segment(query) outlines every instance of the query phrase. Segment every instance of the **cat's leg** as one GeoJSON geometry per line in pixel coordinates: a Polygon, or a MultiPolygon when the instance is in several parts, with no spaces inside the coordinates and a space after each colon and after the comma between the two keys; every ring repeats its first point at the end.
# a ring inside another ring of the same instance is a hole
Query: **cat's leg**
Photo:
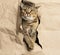
{"type": "Polygon", "coordinates": [[[37,43],[42,49],[42,46],[39,42],[38,35],[38,31],[33,32],[32,30],[30,33],[29,33],[31,38],[32,38],[35,43],[37,43]]]}
{"type": "Polygon", "coordinates": [[[38,34],[37,27],[38,29],[38,23],[37,22],[32,24],[34,25],[32,26],[29,33],[34,42],[37,43],[42,49],[42,45],[39,43],[38,34]]]}
{"type": "Polygon", "coordinates": [[[38,22],[34,22],[36,23],[32,23],[30,27],[29,34],[30,36],[33,40],[35,43],[36,37],[36,31],[38,26],[38,22]]]}
{"type": "Polygon", "coordinates": [[[24,41],[27,47],[27,48],[29,51],[33,49],[34,47],[34,42],[33,41],[27,32],[26,33],[24,29],[24,37],[23,41],[24,41]]]}
{"type": "Polygon", "coordinates": [[[30,29],[29,32],[29,34],[31,38],[33,41],[34,43],[36,39],[36,32],[34,30],[30,29]]]}

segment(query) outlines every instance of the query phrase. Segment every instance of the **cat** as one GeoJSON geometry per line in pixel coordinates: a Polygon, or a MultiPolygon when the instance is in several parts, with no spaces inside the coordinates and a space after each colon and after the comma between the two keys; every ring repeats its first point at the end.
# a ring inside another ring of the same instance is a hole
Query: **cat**
{"type": "Polygon", "coordinates": [[[40,23],[40,16],[38,14],[38,10],[39,6],[35,6],[35,4],[33,2],[27,1],[22,0],[20,6],[20,14],[21,20],[21,24],[19,27],[21,33],[23,33],[24,36],[23,41],[24,41],[26,45],[28,50],[30,50],[34,49],[34,43],[37,43],[42,49],[42,46],[39,42],[38,36],[38,32],[37,29],[40,23]],[[23,27],[21,29],[20,26],[21,26],[23,27]]]}

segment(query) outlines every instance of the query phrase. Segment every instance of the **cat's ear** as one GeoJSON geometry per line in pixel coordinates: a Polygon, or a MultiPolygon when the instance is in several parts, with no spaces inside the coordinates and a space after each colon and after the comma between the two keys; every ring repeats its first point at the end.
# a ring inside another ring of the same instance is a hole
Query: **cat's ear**
{"type": "Polygon", "coordinates": [[[22,4],[23,3],[27,0],[21,0],[22,4]]]}
{"type": "Polygon", "coordinates": [[[23,0],[20,1],[23,3],[23,0]]]}
{"type": "Polygon", "coordinates": [[[36,9],[40,8],[40,6],[35,6],[36,9]]]}
{"type": "Polygon", "coordinates": [[[21,8],[24,8],[24,2],[27,0],[21,0],[21,5],[20,3],[21,8]]]}
{"type": "Polygon", "coordinates": [[[22,2],[20,5],[20,8],[23,8],[24,6],[24,4],[22,2]]]}
{"type": "Polygon", "coordinates": [[[41,5],[39,4],[35,4],[35,8],[37,9],[41,7],[41,5]]]}

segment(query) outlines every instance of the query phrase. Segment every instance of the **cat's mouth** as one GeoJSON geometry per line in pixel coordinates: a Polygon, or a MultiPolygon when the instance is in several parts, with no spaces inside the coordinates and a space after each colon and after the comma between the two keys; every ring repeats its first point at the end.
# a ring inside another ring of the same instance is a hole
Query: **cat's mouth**
{"type": "Polygon", "coordinates": [[[28,17],[23,17],[24,20],[30,21],[34,21],[35,18],[31,16],[26,16],[28,17]]]}

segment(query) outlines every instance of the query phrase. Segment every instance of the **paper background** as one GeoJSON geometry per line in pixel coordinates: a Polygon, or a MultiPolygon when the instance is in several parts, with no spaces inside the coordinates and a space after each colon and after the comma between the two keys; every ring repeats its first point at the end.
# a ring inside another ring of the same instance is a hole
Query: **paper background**
{"type": "MultiPolygon", "coordinates": [[[[41,5],[41,7],[39,9],[39,13],[41,16],[41,23],[38,29],[39,31],[39,35],[40,43],[42,44],[43,48],[41,51],[40,47],[35,44],[35,48],[32,52],[28,52],[23,44],[23,46],[22,46],[19,44],[15,42],[16,28],[16,21],[17,17],[18,3],[19,3],[18,0],[0,0],[0,55],[60,55],[60,0],[28,0],[34,2],[37,4],[41,5]]],[[[22,36],[21,34],[20,36],[22,36]]]]}

